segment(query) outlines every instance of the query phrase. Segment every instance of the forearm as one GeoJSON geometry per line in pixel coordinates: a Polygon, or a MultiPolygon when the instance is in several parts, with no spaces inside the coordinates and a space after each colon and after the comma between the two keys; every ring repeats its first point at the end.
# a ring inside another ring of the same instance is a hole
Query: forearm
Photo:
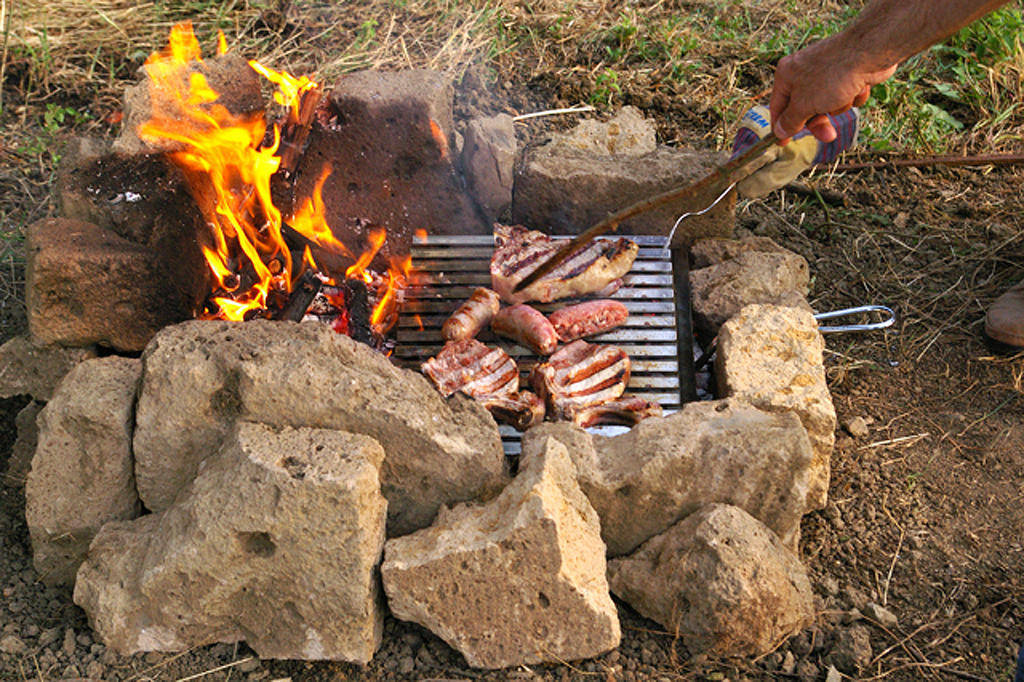
{"type": "Polygon", "coordinates": [[[854,62],[858,70],[874,71],[893,66],[939,42],[943,41],[965,26],[1004,5],[1010,0],[872,0],[861,12],[849,27],[829,40],[837,41],[836,48],[854,62]]]}

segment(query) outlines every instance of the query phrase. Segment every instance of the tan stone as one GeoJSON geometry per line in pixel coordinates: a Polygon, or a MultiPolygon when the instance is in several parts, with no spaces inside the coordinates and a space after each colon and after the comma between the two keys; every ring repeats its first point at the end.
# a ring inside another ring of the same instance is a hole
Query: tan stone
{"type": "Polygon", "coordinates": [[[391,611],[396,617],[422,624],[463,654],[472,667],[491,668],[580,659],[599,655],[619,645],[620,631],[616,609],[608,594],[604,546],[600,539],[598,517],[573,479],[573,466],[563,445],[550,439],[499,497],[482,506],[462,505],[441,513],[434,526],[386,543],[382,575],[391,611]]]}
{"type": "Polygon", "coordinates": [[[523,437],[523,462],[529,462],[551,437],[565,444],[577,468],[578,482],[600,517],[603,538],[612,557],[625,554],[708,503],[726,503],[739,506],[777,532],[787,546],[795,549],[799,538],[800,519],[805,512],[812,453],[806,434],[795,414],[771,414],[738,400],[687,403],[680,411],[664,418],[647,418],[627,433],[609,438],[592,435],[571,425],[547,423],[529,430],[523,437]]]}
{"type": "Polygon", "coordinates": [[[83,361],[97,356],[93,347],[70,348],[56,345],[46,345],[35,342],[29,336],[18,336],[10,339],[0,347],[0,398],[8,398],[16,395],[27,394],[35,400],[45,402],[51,398],[54,388],[74,366],[83,361]]]}
{"type": "Polygon", "coordinates": [[[662,534],[651,539],[631,556],[609,561],[609,580],[615,593],[643,615],[663,625],[670,633],[678,633],[690,653],[710,652],[715,654],[756,656],[769,652],[785,638],[810,625],[814,618],[813,593],[804,567],[767,527],[736,506],[707,505],[662,534]]]}
{"type": "Polygon", "coordinates": [[[800,307],[811,310],[805,299],[809,282],[809,267],[804,257],[791,253],[769,253],[757,251],[745,251],[722,263],[691,271],[690,276],[694,321],[698,328],[710,335],[716,334],[721,325],[747,304],[765,303],[800,307]]]}
{"type": "Polygon", "coordinates": [[[98,534],[78,575],[73,599],[86,611],[92,626],[106,645],[125,655],[142,651],[179,651],[216,642],[246,641],[261,658],[342,660],[366,664],[381,641],[383,613],[376,570],[384,541],[386,501],[381,497],[378,470],[385,454],[379,444],[365,436],[319,429],[278,429],[259,424],[241,423],[234,428],[220,452],[205,461],[203,469],[169,509],[129,522],[108,523],[98,534]]]}
{"type": "Polygon", "coordinates": [[[715,369],[719,387],[726,395],[738,398],[769,412],[792,412],[798,415],[809,436],[814,456],[808,499],[808,510],[824,508],[827,501],[831,454],[834,446],[837,418],[827,383],[823,361],[824,340],[810,311],[789,307],[762,305],[746,306],[723,326],[719,334],[715,369]]]}
{"type": "Polygon", "coordinates": [[[487,411],[469,398],[444,399],[422,374],[396,367],[383,355],[319,323],[256,322],[191,321],[163,329],[143,354],[144,375],[138,404],[135,437],[136,473],[141,499],[151,511],[166,509],[238,420],[256,421],[277,426],[307,426],[367,434],[382,444],[387,455],[382,472],[383,491],[389,502],[389,534],[403,534],[430,524],[440,505],[492,496],[508,481],[497,426],[487,411]]]}
{"type": "Polygon", "coordinates": [[[743,253],[750,251],[769,253],[792,253],[768,237],[751,235],[740,239],[710,238],[698,240],[691,246],[691,257],[693,270],[699,269],[718,264],[734,258],[743,253]]]}
{"type": "Polygon", "coordinates": [[[26,519],[32,542],[33,562],[43,581],[49,584],[70,584],[95,534],[106,522],[134,518],[141,511],[134,483],[131,444],[133,409],[141,367],[138,359],[108,357],[89,360],[78,365],[68,373],[38,417],[38,443],[25,484],[26,519]]]}

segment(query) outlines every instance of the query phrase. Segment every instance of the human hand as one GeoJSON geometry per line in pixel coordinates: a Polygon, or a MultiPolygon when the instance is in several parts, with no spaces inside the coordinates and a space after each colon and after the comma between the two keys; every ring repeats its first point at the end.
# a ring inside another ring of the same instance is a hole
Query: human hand
{"type": "MultiPolygon", "coordinates": [[[[806,127],[796,133],[787,145],[774,145],[759,158],[753,161],[757,169],[745,179],[737,184],[737,190],[744,197],[757,198],[786,185],[811,166],[830,162],[856,143],[859,117],[859,109],[853,108],[839,115],[823,117],[836,134],[830,142],[821,142],[806,127]]],[[[772,128],[770,112],[763,106],[754,106],[742,119],[733,146],[732,159],[737,157],[767,135],[772,128]]]]}
{"type": "Polygon", "coordinates": [[[855,48],[849,48],[838,36],[819,42],[783,58],[776,67],[774,84],[770,102],[770,110],[775,132],[783,145],[805,126],[816,139],[827,143],[836,139],[837,132],[825,114],[840,114],[867,101],[872,86],[883,82],[894,74],[896,64],[879,69],[862,65],[855,48]]]}

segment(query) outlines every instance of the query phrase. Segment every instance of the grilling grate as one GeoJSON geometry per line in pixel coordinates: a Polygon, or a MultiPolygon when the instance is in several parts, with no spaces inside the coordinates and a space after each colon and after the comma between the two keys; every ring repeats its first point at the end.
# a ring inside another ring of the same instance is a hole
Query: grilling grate
{"type": "MultiPolygon", "coordinates": [[[[673,263],[662,236],[629,235],[639,245],[639,253],[621,288],[610,297],[624,303],[630,314],[626,325],[600,335],[587,338],[588,342],[613,344],[623,349],[631,358],[632,370],[628,392],[660,404],[666,414],[680,409],[680,369],[692,373],[693,355],[680,366],[679,347],[689,348],[689,344],[677,344],[677,317],[673,283],[673,263]]],[[[491,287],[489,266],[494,247],[492,235],[466,235],[461,236],[432,236],[412,246],[413,267],[424,276],[420,284],[405,291],[407,299],[398,321],[393,359],[402,366],[417,369],[422,362],[438,353],[442,349],[441,325],[479,286],[491,287]]],[[[485,330],[477,336],[481,342],[502,347],[517,361],[524,382],[533,366],[544,359],[525,348],[485,330]]],[[[518,455],[520,451],[520,433],[502,424],[500,430],[506,455],[518,455]]],[[[551,303],[531,304],[545,314],[583,299],[564,299],[551,303]]],[[[602,435],[615,435],[629,429],[619,426],[598,426],[587,430],[602,435]]],[[[689,310],[687,306],[685,328],[689,329],[689,310]]]]}

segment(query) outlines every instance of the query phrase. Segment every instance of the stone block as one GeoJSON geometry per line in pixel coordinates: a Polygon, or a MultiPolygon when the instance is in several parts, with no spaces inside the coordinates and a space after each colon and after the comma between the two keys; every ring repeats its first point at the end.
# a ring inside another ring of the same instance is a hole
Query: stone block
{"type": "Polygon", "coordinates": [[[462,159],[469,187],[478,204],[492,223],[498,220],[511,208],[514,180],[514,168],[517,150],[513,119],[506,113],[491,117],[473,119],[466,125],[462,159]]]}
{"type": "Polygon", "coordinates": [[[765,305],[751,305],[744,308],[723,325],[719,333],[715,370],[719,387],[724,395],[737,398],[766,411],[775,413],[790,412],[798,415],[809,436],[813,454],[807,510],[824,508],[827,501],[831,454],[834,446],[837,417],[828,387],[823,362],[824,339],[811,312],[799,308],[765,305]]]}
{"type": "Polygon", "coordinates": [[[699,269],[718,264],[735,258],[744,252],[777,253],[787,254],[792,253],[768,237],[760,236],[748,236],[740,239],[710,238],[697,240],[691,247],[691,253],[692,269],[699,269]]]}
{"type": "Polygon", "coordinates": [[[57,345],[46,345],[35,342],[28,336],[24,335],[11,338],[0,347],[0,398],[7,398],[24,394],[30,395],[34,400],[44,402],[50,399],[55,388],[68,372],[79,363],[96,356],[95,348],[88,347],[71,348],[57,345]]]}
{"type": "Polygon", "coordinates": [[[300,324],[257,320],[242,324],[222,321],[191,321],[163,329],[143,353],[144,370],[134,442],[137,480],[141,498],[150,510],[166,510],[180,490],[194,478],[202,461],[217,449],[238,419],[282,426],[327,428],[367,435],[380,442],[387,454],[382,473],[383,492],[389,503],[389,534],[404,534],[430,524],[441,505],[491,496],[508,481],[497,426],[484,407],[461,395],[446,401],[421,373],[397,368],[383,355],[316,322],[300,324]]]}
{"type": "Polygon", "coordinates": [[[142,350],[156,331],[169,324],[194,317],[196,297],[188,290],[195,285],[177,278],[178,268],[152,248],[132,242],[94,224],[64,219],[43,219],[28,228],[26,280],[26,301],[31,335],[37,343],[71,346],[102,345],[129,352],[142,350]]]}
{"type": "Polygon", "coordinates": [[[601,518],[601,532],[611,557],[624,555],[708,503],[728,503],[742,508],[777,533],[789,548],[797,548],[800,519],[806,511],[812,454],[808,438],[796,414],[772,414],[739,400],[687,403],[680,411],[664,418],[648,418],[626,433],[612,437],[595,436],[572,425],[549,423],[530,429],[523,437],[523,462],[528,462],[550,437],[565,444],[577,468],[579,484],[601,518]]]}
{"type": "Polygon", "coordinates": [[[272,428],[262,424],[238,423],[219,450],[169,509],[129,522],[109,523],[99,532],[77,577],[74,596],[105,645],[124,655],[145,651],[180,651],[207,644],[245,640],[261,658],[343,660],[363,664],[369,662],[381,640],[383,615],[377,570],[385,537],[386,502],[380,493],[379,471],[384,450],[370,437],[320,429],[272,428]]]}
{"type": "Polygon", "coordinates": [[[812,624],[815,615],[813,593],[805,570],[796,556],[786,549],[772,531],[736,506],[709,504],[663,533],[649,540],[630,556],[609,561],[609,581],[614,592],[643,615],[661,624],[669,632],[678,633],[691,655],[705,652],[728,656],[758,656],[772,651],[783,639],[812,624]]]}
{"type": "Polygon", "coordinates": [[[597,656],[619,645],[620,629],[616,609],[608,593],[605,562],[597,515],[575,482],[572,463],[563,445],[551,439],[498,497],[482,506],[461,505],[443,512],[432,527],[387,542],[381,571],[390,608],[395,617],[422,624],[463,654],[471,667],[500,668],[536,663],[561,662],[597,656]]]}
{"type": "Polygon", "coordinates": [[[138,359],[107,357],[84,361],[69,372],[38,417],[38,443],[25,484],[26,520],[32,543],[34,565],[43,582],[50,584],[71,584],[95,534],[106,522],[133,518],[141,511],[134,482],[131,443],[134,404],[142,365],[138,359]]]}

